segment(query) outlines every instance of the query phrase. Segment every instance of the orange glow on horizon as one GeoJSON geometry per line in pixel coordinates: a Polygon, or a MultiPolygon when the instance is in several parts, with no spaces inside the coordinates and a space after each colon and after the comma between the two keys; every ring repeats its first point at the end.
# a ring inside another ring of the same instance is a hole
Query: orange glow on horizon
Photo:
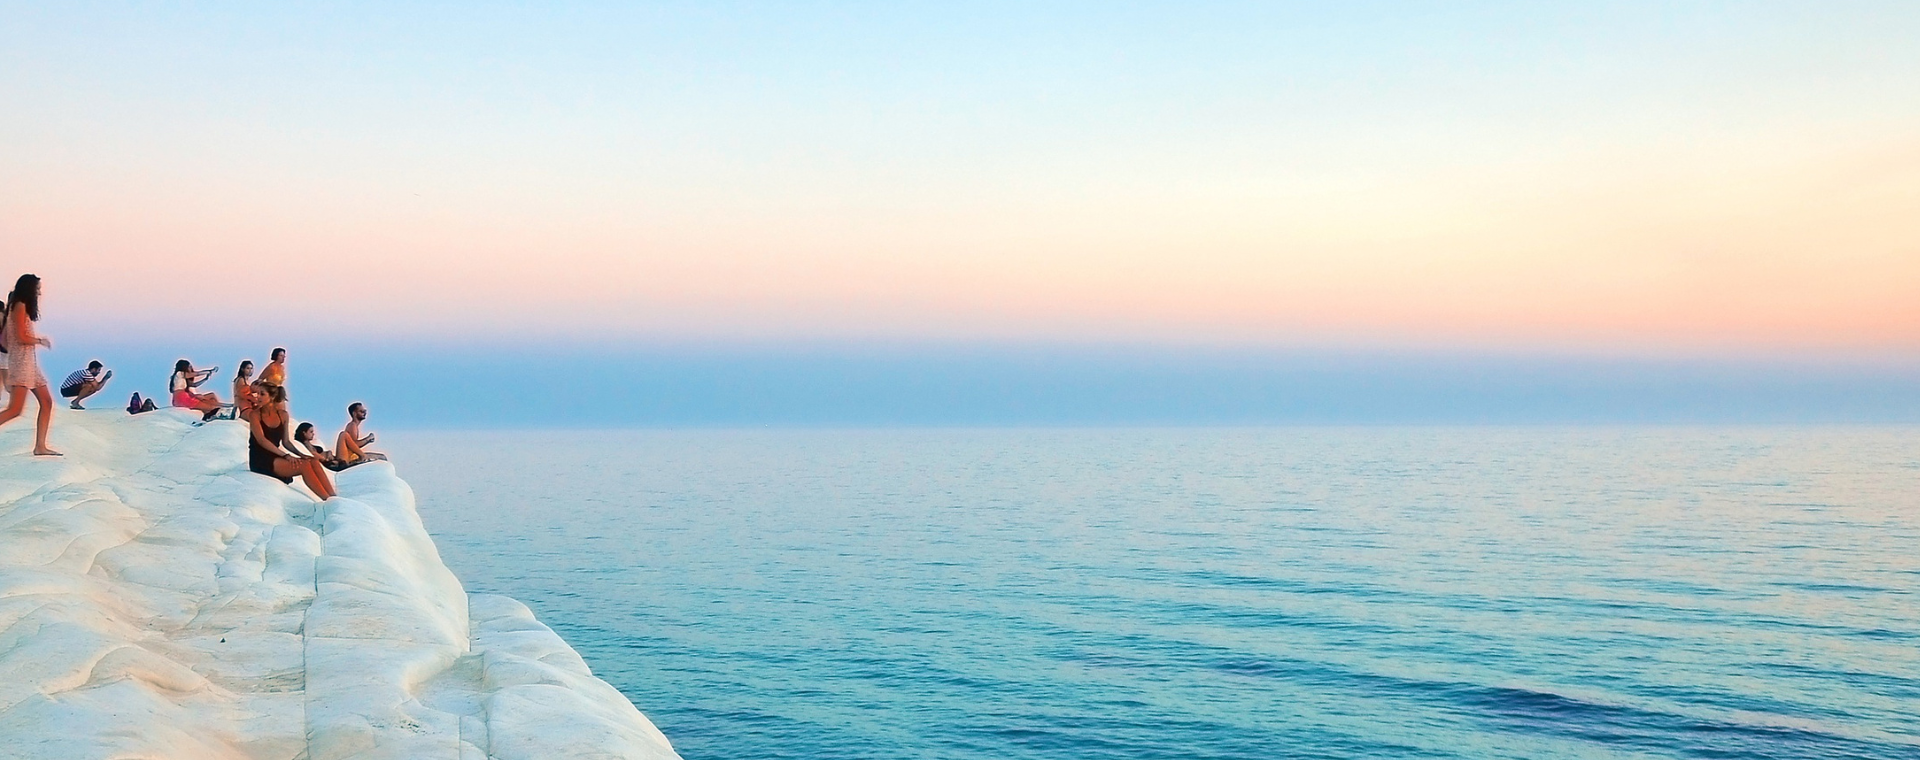
{"type": "Polygon", "coordinates": [[[1419,170],[1344,187],[1322,176],[1237,185],[1223,179],[1195,192],[1069,193],[1060,190],[946,206],[889,205],[870,198],[799,209],[763,209],[750,218],[723,205],[682,209],[610,208],[513,215],[471,201],[441,206],[392,198],[207,196],[241,200],[223,207],[176,198],[121,198],[105,205],[60,195],[26,199],[0,230],[20,250],[39,251],[51,288],[76,283],[102,321],[168,312],[173,294],[125,271],[200,272],[183,291],[216,294],[197,307],[205,317],[300,332],[318,312],[334,327],[426,336],[470,330],[564,331],[607,337],[905,337],[1276,342],[1366,340],[1388,343],[1920,348],[1920,223],[1920,148],[1885,142],[1853,151],[1770,146],[1765,164],[1744,159],[1755,151],[1650,153],[1477,169],[1419,170]],[[284,308],[261,309],[246,293],[274,282],[284,308]]]}

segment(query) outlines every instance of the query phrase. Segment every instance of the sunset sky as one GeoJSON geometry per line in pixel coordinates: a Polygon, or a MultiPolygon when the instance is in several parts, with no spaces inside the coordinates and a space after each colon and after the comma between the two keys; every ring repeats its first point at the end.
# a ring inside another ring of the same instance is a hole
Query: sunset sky
{"type": "Polygon", "coordinates": [[[1124,345],[1253,349],[1920,358],[1920,12],[1914,3],[1515,3],[901,3],[357,4],[174,7],[0,2],[0,252],[11,267],[47,278],[50,333],[76,342],[216,331],[224,340],[454,346],[510,339],[568,346],[843,344],[1124,345]]]}

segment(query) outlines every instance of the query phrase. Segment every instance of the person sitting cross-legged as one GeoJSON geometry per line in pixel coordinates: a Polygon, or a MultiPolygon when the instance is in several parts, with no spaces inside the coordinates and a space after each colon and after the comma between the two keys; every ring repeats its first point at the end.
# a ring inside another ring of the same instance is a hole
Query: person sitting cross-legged
{"type": "Polygon", "coordinates": [[[61,385],[60,392],[63,397],[72,399],[70,409],[83,410],[82,402],[102,390],[113,374],[111,370],[107,370],[101,362],[96,360],[90,362],[87,368],[76,371],[68,376],[61,385]]]}
{"type": "Polygon", "coordinates": [[[364,447],[371,445],[377,438],[373,433],[361,434],[361,423],[368,417],[368,411],[364,403],[354,402],[348,406],[349,421],[336,440],[336,449],[334,453],[342,467],[363,463],[369,461],[383,461],[388,458],[382,453],[367,451],[364,447]]]}

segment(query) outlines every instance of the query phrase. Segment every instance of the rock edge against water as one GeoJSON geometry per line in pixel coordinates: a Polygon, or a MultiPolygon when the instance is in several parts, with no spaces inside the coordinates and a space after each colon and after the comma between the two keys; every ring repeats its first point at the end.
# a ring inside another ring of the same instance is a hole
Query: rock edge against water
{"type": "Polygon", "coordinates": [[[592,675],[578,654],[518,602],[501,596],[469,595],[444,564],[414,509],[413,493],[386,462],[339,473],[340,498],[322,505],[277,481],[245,471],[245,426],[228,422],[193,427],[190,414],[166,411],[137,416],[104,410],[60,413],[55,439],[66,458],[27,457],[31,424],[16,423],[0,433],[0,758],[90,758],[310,760],[592,758],[677,758],[668,741],[621,693],[592,675]]]}

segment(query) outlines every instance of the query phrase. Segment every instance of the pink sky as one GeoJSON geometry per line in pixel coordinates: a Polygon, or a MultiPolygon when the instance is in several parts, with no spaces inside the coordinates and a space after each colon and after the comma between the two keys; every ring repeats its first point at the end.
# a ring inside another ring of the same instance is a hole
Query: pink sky
{"type": "MultiPolygon", "coordinates": [[[[1917,102],[1912,53],[1889,47],[1866,60],[1815,39],[1779,52],[1801,68],[1791,77],[1735,33],[1719,61],[1648,31],[1615,44],[1566,27],[1582,58],[1519,49],[1503,64],[1439,48],[1440,72],[1313,83],[1313,59],[1250,57],[1211,74],[1249,80],[1195,95],[1171,83],[1120,88],[1102,77],[1127,75],[1051,61],[1059,92],[990,94],[1004,71],[968,68],[966,53],[872,81],[783,80],[778,57],[662,74],[644,61],[588,66],[542,44],[471,54],[458,32],[437,43],[473,69],[383,52],[338,30],[282,31],[320,51],[273,47],[263,38],[187,55],[192,39],[106,53],[137,26],[43,43],[5,40],[28,65],[0,77],[0,97],[23,106],[0,122],[0,243],[15,267],[47,277],[52,329],[89,336],[217,327],[246,337],[360,334],[400,339],[471,340],[511,332],[590,340],[915,339],[1506,347],[1572,350],[1838,350],[1920,355],[1920,115],[1887,104],[1917,102]],[[1252,64],[1301,73],[1316,90],[1280,93],[1243,70],[1252,64]],[[1566,70],[1516,83],[1510,71],[1547,61],[1566,70]]],[[[802,67],[831,67],[832,57],[808,48],[802,67]]]]}

